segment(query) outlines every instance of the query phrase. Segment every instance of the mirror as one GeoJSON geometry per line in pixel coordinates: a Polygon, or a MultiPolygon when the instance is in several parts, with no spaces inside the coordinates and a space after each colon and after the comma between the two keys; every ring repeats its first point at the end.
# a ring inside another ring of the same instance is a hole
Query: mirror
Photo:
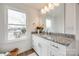
{"type": "Polygon", "coordinates": [[[60,5],[56,7],[52,10],[51,10],[41,17],[43,17],[43,19],[42,19],[44,26],[45,24],[44,28],[45,26],[44,31],[49,32],[60,33],[64,33],[64,4],[61,3],[60,5]]]}

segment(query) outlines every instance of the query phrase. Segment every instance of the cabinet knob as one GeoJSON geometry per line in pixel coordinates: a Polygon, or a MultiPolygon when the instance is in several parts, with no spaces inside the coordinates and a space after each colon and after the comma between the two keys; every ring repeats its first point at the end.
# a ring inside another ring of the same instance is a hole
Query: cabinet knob
{"type": "Polygon", "coordinates": [[[58,48],[58,46],[52,45],[53,47],[58,48]]]}

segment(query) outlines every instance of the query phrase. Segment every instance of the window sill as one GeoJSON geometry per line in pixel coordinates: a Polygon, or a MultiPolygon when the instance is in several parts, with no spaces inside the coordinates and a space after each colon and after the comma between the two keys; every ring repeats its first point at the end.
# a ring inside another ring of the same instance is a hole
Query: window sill
{"type": "Polygon", "coordinates": [[[23,38],[15,38],[15,40],[8,40],[7,43],[17,42],[27,40],[27,38],[25,37],[21,37],[23,38]],[[16,39],[17,39],[17,40],[16,41],[16,39]]]}

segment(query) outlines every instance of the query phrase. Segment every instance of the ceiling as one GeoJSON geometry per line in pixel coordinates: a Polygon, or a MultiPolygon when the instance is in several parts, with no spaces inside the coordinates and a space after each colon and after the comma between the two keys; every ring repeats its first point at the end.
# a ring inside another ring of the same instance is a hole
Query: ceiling
{"type": "Polygon", "coordinates": [[[11,3],[6,5],[9,5],[21,7],[27,7],[32,8],[38,10],[39,10],[45,6],[46,5],[48,4],[45,3],[11,3]]]}
{"type": "MultiPolygon", "coordinates": [[[[9,3],[6,5],[17,7],[18,9],[18,7],[26,10],[28,7],[36,10],[39,11],[43,8],[45,7],[43,6],[45,6],[49,3],[9,3]]],[[[53,14],[53,15],[58,14],[60,15],[63,11],[62,7],[63,8],[64,8],[63,4],[59,4],[61,5],[58,7],[54,7],[56,8],[52,11],[51,9],[49,13],[50,15],[53,14]]],[[[29,9],[28,8],[28,10],[29,10],[29,9]]]]}
{"type": "Polygon", "coordinates": [[[28,3],[26,4],[25,5],[35,9],[38,10],[39,10],[45,6],[46,5],[48,4],[42,3],[28,3]]]}

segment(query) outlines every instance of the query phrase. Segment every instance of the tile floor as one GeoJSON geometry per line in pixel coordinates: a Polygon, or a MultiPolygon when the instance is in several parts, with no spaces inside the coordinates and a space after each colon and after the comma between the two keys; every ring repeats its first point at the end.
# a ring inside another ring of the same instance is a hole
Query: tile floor
{"type": "Polygon", "coordinates": [[[37,56],[37,55],[34,51],[32,54],[26,55],[29,56],[37,56]]]}
{"type": "Polygon", "coordinates": [[[26,51],[18,55],[19,56],[39,56],[35,53],[34,49],[30,49],[32,50],[26,51]]]}

